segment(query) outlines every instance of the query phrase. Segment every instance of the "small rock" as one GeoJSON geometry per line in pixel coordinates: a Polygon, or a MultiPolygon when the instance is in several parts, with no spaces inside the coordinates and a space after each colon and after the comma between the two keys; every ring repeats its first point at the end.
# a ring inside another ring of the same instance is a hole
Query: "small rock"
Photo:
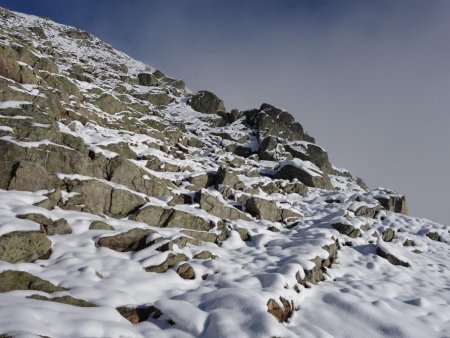
{"type": "Polygon", "coordinates": [[[191,265],[187,263],[184,263],[180,265],[177,270],[177,273],[181,278],[190,280],[195,279],[195,274],[194,270],[191,265]]]}
{"type": "Polygon", "coordinates": [[[394,238],[395,236],[395,232],[392,228],[388,228],[383,232],[382,237],[383,241],[387,242],[391,242],[394,238]]]}

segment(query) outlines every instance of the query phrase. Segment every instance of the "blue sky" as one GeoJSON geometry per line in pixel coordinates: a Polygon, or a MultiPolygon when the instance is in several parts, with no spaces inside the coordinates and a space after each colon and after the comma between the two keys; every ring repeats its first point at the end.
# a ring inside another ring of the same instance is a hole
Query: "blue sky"
{"type": "Polygon", "coordinates": [[[450,224],[448,169],[450,165],[450,94],[450,2],[434,0],[322,1],[265,0],[251,1],[174,0],[146,1],[142,0],[110,1],[0,0],[0,7],[48,17],[57,22],[73,25],[88,31],[130,55],[155,67],[174,77],[184,79],[191,90],[210,89],[224,99],[227,108],[252,108],[266,101],[290,111],[330,154],[334,163],[360,176],[372,187],[391,187],[409,196],[411,214],[450,224]]]}

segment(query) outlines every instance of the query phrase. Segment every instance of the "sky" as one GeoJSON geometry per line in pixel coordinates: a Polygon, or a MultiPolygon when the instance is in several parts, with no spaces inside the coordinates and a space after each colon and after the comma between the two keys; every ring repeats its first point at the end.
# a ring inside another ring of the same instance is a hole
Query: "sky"
{"type": "Polygon", "coordinates": [[[58,22],[75,26],[88,31],[120,50],[176,78],[183,79],[192,91],[203,89],[211,90],[224,100],[227,109],[259,107],[262,102],[271,103],[290,112],[329,154],[333,163],[364,179],[371,189],[380,186],[394,189],[407,196],[411,215],[423,217],[450,225],[450,131],[450,1],[424,0],[340,0],[243,0],[237,1],[189,0],[131,0],[125,1],[107,0],[47,1],[31,0],[0,0],[1,7],[46,17],[58,22]]]}

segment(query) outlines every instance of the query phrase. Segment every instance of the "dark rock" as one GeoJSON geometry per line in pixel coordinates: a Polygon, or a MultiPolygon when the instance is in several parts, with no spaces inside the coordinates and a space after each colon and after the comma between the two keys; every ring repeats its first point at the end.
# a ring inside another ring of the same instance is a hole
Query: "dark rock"
{"type": "Polygon", "coordinates": [[[199,112],[207,114],[213,114],[219,111],[225,111],[225,107],[223,101],[217,97],[214,93],[204,90],[198,92],[192,96],[188,103],[193,109],[199,112]]]}
{"type": "Polygon", "coordinates": [[[430,232],[426,234],[427,237],[434,241],[441,241],[441,238],[438,232],[430,232]]]}
{"type": "Polygon", "coordinates": [[[389,211],[400,213],[407,215],[408,213],[406,198],[404,195],[392,195],[388,197],[375,197],[380,203],[382,207],[389,211]]]}
{"type": "Polygon", "coordinates": [[[332,165],[329,160],[327,152],[323,148],[311,143],[306,144],[299,145],[295,146],[295,144],[291,145],[286,145],[285,148],[293,157],[298,158],[305,161],[309,161],[316,165],[322,171],[327,174],[332,172],[332,165]]]}
{"type": "Polygon", "coordinates": [[[158,84],[158,80],[156,76],[154,74],[146,73],[139,73],[138,76],[139,85],[144,86],[154,86],[158,84]]]}
{"type": "Polygon", "coordinates": [[[394,238],[395,236],[395,232],[392,228],[388,228],[383,232],[382,237],[383,241],[387,242],[391,242],[394,238]]]}
{"type": "Polygon", "coordinates": [[[162,316],[162,312],[157,308],[153,306],[148,306],[132,307],[122,306],[115,309],[121,314],[121,315],[133,324],[137,324],[141,322],[146,321],[150,316],[156,319],[160,318],[162,316]]]}
{"type": "Polygon", "coordinates": [[[376,252],[379,256],[384,258],[388,260],[391,264],[396,265],[400,265],[406,267],[410,267],[410,264],[407,262],[405,262],[400,259],[396,257],[392,254],[384,250],[380,247],[379,246],[376,248],[376,252]]]}

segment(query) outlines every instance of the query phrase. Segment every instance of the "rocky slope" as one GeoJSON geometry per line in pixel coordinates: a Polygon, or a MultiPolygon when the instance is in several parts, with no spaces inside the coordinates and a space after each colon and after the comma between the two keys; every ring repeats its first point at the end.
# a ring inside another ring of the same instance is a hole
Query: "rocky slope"
{"type": "Polygon", "coordinates": [[[358,336],[435,337],[450,336],[449,229],[445,226],[407,215],[405,197],[387,189],[368,190],[363,181],[330,164],[327,154],[289,113],[266,103],[250,111],[227,110],[223,101],[210,91],[190,92],[182,82],[126,56],[86,32],[43,19],[0,9],[0,306],[0,337],[235,337],[358,336]]]}

